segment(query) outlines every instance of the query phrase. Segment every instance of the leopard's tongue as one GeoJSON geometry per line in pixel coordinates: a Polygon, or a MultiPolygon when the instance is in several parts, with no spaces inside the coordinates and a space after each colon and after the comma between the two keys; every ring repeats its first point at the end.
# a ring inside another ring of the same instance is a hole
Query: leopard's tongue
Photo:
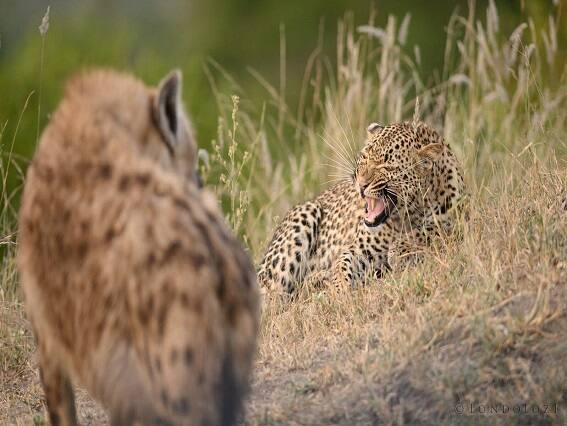
{"type": "Polygon", "coordinates": [[[370,222],[374,222],[375,219],[384,211],[385,207],[384,202],[382,198],[366,198],[366,206],[365,217],[366,221],[370,222]]]}

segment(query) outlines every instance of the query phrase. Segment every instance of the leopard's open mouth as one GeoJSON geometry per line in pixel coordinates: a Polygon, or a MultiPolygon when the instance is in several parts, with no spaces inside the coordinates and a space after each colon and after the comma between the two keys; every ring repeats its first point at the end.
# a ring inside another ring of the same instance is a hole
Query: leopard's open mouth
{"type": "Polygon", "coordinates": [[[390,193],[387,196],[383,193],[375,197],[369,196],[364,197],[366,202],[364,220],[365,225],[369,227],[375,227],[385,222],[395,208],[397,202],[397,198],[394,194],[390,193]]]}

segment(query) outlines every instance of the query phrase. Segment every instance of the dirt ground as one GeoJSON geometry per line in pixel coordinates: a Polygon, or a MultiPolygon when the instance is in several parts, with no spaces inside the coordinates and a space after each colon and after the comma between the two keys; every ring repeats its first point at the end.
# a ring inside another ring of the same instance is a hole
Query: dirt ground
{"type": "MultiPolygon", "coordinates": [[[[502,424],[567,424],[567,342],[567,315],[564,309],[567,298],[567,288],[559,285],[550,297],[549,312],[554,312],[527,345],[511,345],[496,356],[488,357],[487,349],[471,335],[472,327],[467,318],[457,320],[445,335],[419,356],[396,363],[385,372],[374,367],[383,360],[383,349],[373,324],[369,323],[360,333],[363,338],[355,345],[351,339],[338,337],[330,350],[323,345],[311,352],[309,358],[299,363],[290,363],[284,360],[258,358],[252,391],[247,406],[245,424],[260,425],[292,424],[307,425],[355,424],[360,425],[397,424],[502,424]],[[507,374],[497,374],[505,366],[511,367],[507,374]],[[505,405],[516,412],[504,413],[505,405]]],[[[22,376],[2,385],[0,424],[45,424],[41,388],[33,357],[22,376]]],[[[531,312],[535,295],[526,293],[517,296],[488,310],[485,318],[499,323],[506,317],[518,318],[531,312]]],[[[84,425],[108,425],[108,420],[103,410],[83,390],[76,388],[76,400],[80,423],[84,425]]]]}

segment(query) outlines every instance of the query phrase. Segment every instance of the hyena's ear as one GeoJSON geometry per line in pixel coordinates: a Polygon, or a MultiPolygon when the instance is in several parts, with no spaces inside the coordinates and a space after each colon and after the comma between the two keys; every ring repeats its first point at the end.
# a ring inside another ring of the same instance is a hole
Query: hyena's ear
{"type": "Polygon", "coordinates": [[[178,141],[182,123],[182,118],[184,113],[181,101],[182,81],[182,73],[178,70],[173,70],[159,84],[154,103],[154,115],[156,119],[156,123],[170,151],[174,151],[178,141]]]}
{"type": "Polygon", "coordinates": [[[372,140],[372,138],[380,133],[384,128],[384,126],[378,123],[374,122],[367,127],[367,136],[368,140],[372,140]]]}
{"type": "Polygon", "coordinates": [[[421,171],[425,172],[430,170],[434,167],[432,166],[441,155],[444,148],[443,143],[431,143],[423,147],[418,150],[417,166],[421,171]]]}

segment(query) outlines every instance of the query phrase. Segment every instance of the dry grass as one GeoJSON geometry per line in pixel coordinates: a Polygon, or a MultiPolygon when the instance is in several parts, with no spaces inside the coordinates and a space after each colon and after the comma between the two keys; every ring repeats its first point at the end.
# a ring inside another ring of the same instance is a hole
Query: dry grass
{"type": "MultiPolygon", "coordinates": [[[[567,70],[557,38],[558,19],[552,16],[544,29],[529,21],[511,34],[501,34],[496,7],[492,3],[482,21],[473,15],[453,18],[448,27],[445,68],[435,79],[422,79],[419,74],[419,49],[409,56],[404,53],[409,20],[390,18],[385,28],[376,28],[371,15],[368,25],[356,28],[348,16],[341,25],[337,42],[337,68],[317,48],[307,64],[300,104],[296,110],[286,105],[283,81],[277,89],[252,70],[269,95],[269,101],[259,107],[250,103],[234,82],[234,97],[214,91],[219,110],[218,134],[211,154],[204,154],[203,172],[223,203],[229,222],[258,261],[276,223],[289,207],[348,175],[369,121],[393,122],[418,116],[441,130],[464,163],[470,193],[468,216],[462,218],[454,238],[436,242],[418,266],[347,293],[305,290],[297,302],[285,305],[275,300],[265,300],[253,393],[247,406],[247,424],[567,424],[567,70]]],[[[32,358],[33,346],[23,316],[13,265],[13,247],[5,258],[0,295],[1,320],[0,325],[0,413],[8,412],[6,422],[26,423],[41,412],[41,400],[32,358]]],[[[213,61],[207,69],[214,89],[217,78],[231,78],[213,61]]],[[[89,404],[81,410],[86,424],[102,421],[89,404]]]]}
{"type": "Polygon", "coordinates": [[[458,416],[458,404],[479,406],[505,404],[511,407],[524,403],[540,406],[559,403],[560,415],[536,416],[492,415],[491,424],[567,422],[567,373],[567,318],[565,310],[567,303],[567,214],[559,203],[567,185],[567,172],[558,170],[541,172],[536,163],[523,171],[529,177],[511,188],[501,188],[495,198],[488,192],[474,198],[469,220],[462,223],[461,238],[438,244],[417,268],[384,279],[347,295],[324,292],[304,295],[299,303],[284,307],[274,301],[265,306],[256,386],[258,390],[249,408],[249,422],[255,424],[399,423],[414,424],[462,423],[476,424],[483,419],[458,416]]]}

